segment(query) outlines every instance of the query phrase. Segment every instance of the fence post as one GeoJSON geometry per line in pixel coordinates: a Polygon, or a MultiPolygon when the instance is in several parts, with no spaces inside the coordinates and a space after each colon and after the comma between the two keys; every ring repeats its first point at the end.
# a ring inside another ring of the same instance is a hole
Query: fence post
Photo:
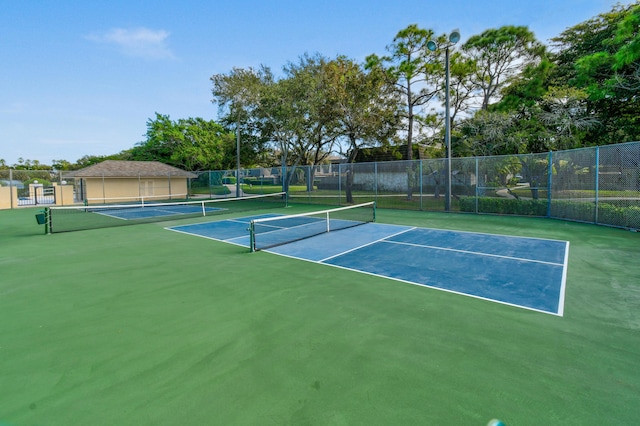
{"type": "MultiPolygon", "coordinates": [[[[213,198],[212,185],[212,175],[213,171],[208,171],[208,185],[209,197],[210,199],[213,198]]],[[[221,177],[220,181],[220,185],[223,186],[223,182],[221,177]]],[[[218,175],[222,174],[220,173],[222,172],[218,172],[218,175]]],[[[226,197],[226,190],[224,193],[226,197]]]]}
{"type": "Polygon", "coordinates": [[[420,191],[419,189],[420,199],[420,209],[422,212],[423,208],[423,183],[422,178],[423,180],[422,167],[422,161],[421,159],[416,161],[420,162],[419,163],[419,183],[420,191]]]}
{"type": "Polygon", "coordinates": [[[17,187],[16,190],[16,195],[15,204],[14,206],[13,187],[13,169],[9,168],[9,177],[10,197],[10,205],[11,209],[16,208],[17,206],[17,187]]]}
{"type": "Polygon", "coordinates": [[[595,155],[595,183],[594,181],[595,187],[595,223],[598,224],[599,212],[599,156],[600,152],[599,146],[596,146],[595,155]]]}
{"type": "Polygon", "coordinates": [[[375,197],[375,201],[378,202],[378,166],[378,162],[374,162],[374,185],[375,197]]]}
{"type": "Polygon", "coordinates": [[[475,200],[475,213],[478,214],[479,210],[479,198],[480,194],[479,185],[480,181],[479,170],[479,159],[476,155],[475,160],[475,169],[476,179],[475,200]]]}
{"type": "Polygon", "coordinates": [[[548,168],[547,191],[547,199],[548,203],[547,208],[547,213],[546,217],[549,218],[551,217],[552,190],[553,178],[552,180],[553,170],[553,156],[552,151],[549,151],[548,156],[548,168]]]}
{"type": "MultiPolygon", "coordinates": [[[[287,196],[289,193],[288,186],[287,167],[285,161],[284,161],[282,163],[282,191],[287,193],[287,196]]],[[[283,156],[283,161],[284,159],[284,157],[283,156]]]]}

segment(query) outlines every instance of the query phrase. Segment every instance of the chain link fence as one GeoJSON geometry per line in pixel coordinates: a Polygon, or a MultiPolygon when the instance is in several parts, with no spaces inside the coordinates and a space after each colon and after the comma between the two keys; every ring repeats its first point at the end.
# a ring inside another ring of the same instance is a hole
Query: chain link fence
{"type": "Polygon", "coordinates": [[[289,196],[291,200],[310,203],[343,205],[374,200],[382,208],[461,212],[545,217],[593,223],[636,230],[640,228],[640,142],[546,153],[465,158],[453,158],[451,162],[450,186],[445,159],[435,159],[299,167],[290,179],[289,196]],[[313,188],[299,176],[313,176],[313,188]]]}
{"type": "MultiPolygon", "coordinates": [[[[331,206],[376,201],[380,208],[533,216],[585,222],[636,230],[640,228],[640,141],[620,144],[548,153],[464,158],[453,158],[449,175],[446,159],[435,159],[307,166],[193,172],[197,177],[188,179],[186,198],[214,198],[287,192],[291,201],[331,206]]],[[[0,207],[6,208],[49,203],[67,204],[84,201],[82,179],[65,178],[64,173],[44,171],[0,170],[0,207]],[[64,202],[50,198],[59,192],[51,190],[57,185],[71,185],[74,189],[64,202]],[[17,193],[16,201],[6,202],[9,192],[6,187],[17,193]]],[[[177,185],[175,181],[167,180],[169,198],[184,194],[170,193],[177,185]]],[[[147,183],[142,196],[151,196],[147,183]]]]}
{"type": "Polygon", "coordinates": [[[56,195],[61,196],[54,188],[62,184],[61,172],[45,170],[32,170],[0,169],[0,208],[14,208],[24,206],[32,206],[43,205],[56,203],[56,195]]]}

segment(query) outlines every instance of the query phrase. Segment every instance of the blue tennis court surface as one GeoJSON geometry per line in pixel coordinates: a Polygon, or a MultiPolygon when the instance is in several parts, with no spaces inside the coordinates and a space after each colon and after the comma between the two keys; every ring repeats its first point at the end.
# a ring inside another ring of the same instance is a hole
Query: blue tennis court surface
{"type": "MultiPolygon", "coordinates": [[[[96,208],[92,211],[96,213],[115,218],[125,220],[132,220],[175,215],[199,213],[203,211],[202,205],[169,205],[165,206],[157,205],[150,207],[145,206],[118,208],[96,208]]],[[[221,210],[220,208],[204,207],[205,212],[211,212],[221,210]]],[[[90,206],[87,210],[91,210],[90,206]]]]}
{"type": "MultiPolygon", "coordinates": [[[[447,291],[541,312],[562,316],[563,310],[569,243],[564,241],[517,237],[411,227],[376,223],[369,223],[360,226],[324,234],[265,250],[272,253],[388,278],[403,282],[447,291]]],[[[248,227],[251,220],[275,215],[263,215],[236,219],[173,227],[167,229],[249,247],[248,227]]]]}

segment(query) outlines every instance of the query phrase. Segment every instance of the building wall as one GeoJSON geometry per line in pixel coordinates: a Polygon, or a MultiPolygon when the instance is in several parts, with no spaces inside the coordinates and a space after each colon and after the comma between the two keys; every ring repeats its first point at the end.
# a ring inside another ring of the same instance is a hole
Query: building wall
{"type": "Polygon", "coordinates": [[[9,209],[18,205],[17,192],[17,188],[14,186],[8,187],[10,186],[0,186],[0,209],[9,209]]]}
{"type": "Polygon", "coordinates": [[[74,187],[71,185],[58,185],[57,183],[53,183],[53,187],[55,192],[55,205],[69,205],[74,204],[75,200],[74,199],[74,187]]]}
{"type": "Polygon", "coordinates": [[[187,194],[187,179],[183,177],[169,177],[157,178],[137,177],[133,178],[84,178],[85,184],[86,198],[89,203],[104,202],[126,202],[144,200],[161,200],[173,198],[185,198],[187,194]]]}

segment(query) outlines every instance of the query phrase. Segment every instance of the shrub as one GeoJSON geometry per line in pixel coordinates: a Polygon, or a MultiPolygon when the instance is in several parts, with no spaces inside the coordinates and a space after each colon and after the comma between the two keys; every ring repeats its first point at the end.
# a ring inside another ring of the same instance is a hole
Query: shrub
{"type": "MultiPolygon", "coordinates": [[[[478,197],[477,202],[477,213],[484,213],[546,217],[548,204],[546,200],[522,199],[510,199],[495,197],[478,197]]],[[[621,206],[605,203],[598,203],[598,210],[597,223],[602,224],[633,229],[638,229],[640,222],[640,206],[621,206]]],[[[589,202],[564,200],[554,200],[551,204],[551,217],[561,219],[596,223],[596,205],[594,201],[589,202]]],[[[460,211],[476,213],[476,197],[462,197],[459,201],[460,211]]]]}
{"type": "Polygon", "coordinates": [[[222,179],[222,183],[225,184],[235,184],[236,182],[236,177],[225,177],[222,179]]]}
{"type": "MultiPolygon", "coordinates": [[[[547,216],[547,200],[514,199],[487,197],[480,197],[477,199],[478,213],[506,214],[530,216],[547,216]]],[[[460,210],[464,212],[476,212],[476,197],[464,197],[460,199],[460,210]]]]}

